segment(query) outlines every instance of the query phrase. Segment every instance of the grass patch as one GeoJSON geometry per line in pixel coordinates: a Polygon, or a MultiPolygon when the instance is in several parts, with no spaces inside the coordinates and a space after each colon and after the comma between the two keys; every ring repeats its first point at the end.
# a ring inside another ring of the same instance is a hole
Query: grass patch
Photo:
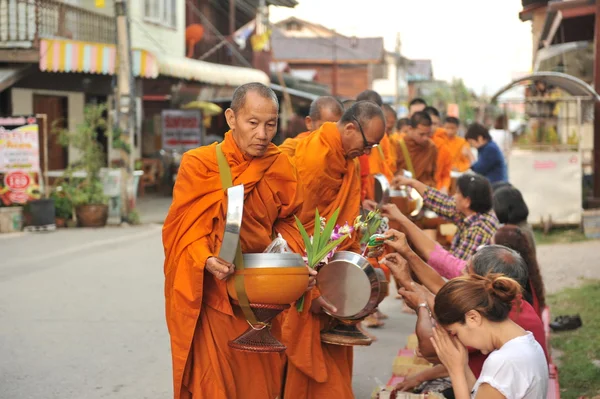
{"type": "Polygon", "coordinates": [[[589,240],[584,234],[580,228],[553,228],[547,235],[543,233],[543,231],[538,229],[534,229],[534,234],[537,245],[545,245],[552,244],[569,243],[585,241],[589,240]]]}
{"type": "Polygon", "coordinates": [[[571,315],[580,314],[584,325],[578,330],[566,332],[552,333],[551,340],[552,347],[560,350],[564,353],[560,359],[559,373],[562,399],[576,399],[582,396],[593,397],[600,394],[600,368],[592,363],[593,360],[600,360],[600,316],[599,312],[600,306],[600,280],[587,280],[580,288],[569,288],[549,297],[549,304],[553,317],[560,315],[571,315]]]}

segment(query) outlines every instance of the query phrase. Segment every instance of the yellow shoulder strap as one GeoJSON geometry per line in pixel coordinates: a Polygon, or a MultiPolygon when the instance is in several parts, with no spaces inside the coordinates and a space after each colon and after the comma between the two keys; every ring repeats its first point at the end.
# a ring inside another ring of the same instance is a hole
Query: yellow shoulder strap
{"type": "MultiPolygon", "coordinates": [[[[243,273],[235,273],[233,277],[235,280],[234,282],[239,304],[247,321],[254,325],[258,324],[255,316],[250,306],[248,298],[246,293],[243,273]]],[[[218,164],[223,190],[225,191],[233,185],[231,171],[221,147],[222,142],[216,145],[217,164],[218,164]]],[[[234,263],[236,267],[236,271],[240,272],[244,270],[244,264],[240,241],[238,241],[238,244],[234,263]]]]}
{"type": "Polygon", "coordinates": [[[404,139],[403,138],[399,140],[399,142],[403,155],[405,159],[408,170],[412,173],[414,179],[418,178],[417,177],[415,173],[410,154],[407,147],[404,139]]]}

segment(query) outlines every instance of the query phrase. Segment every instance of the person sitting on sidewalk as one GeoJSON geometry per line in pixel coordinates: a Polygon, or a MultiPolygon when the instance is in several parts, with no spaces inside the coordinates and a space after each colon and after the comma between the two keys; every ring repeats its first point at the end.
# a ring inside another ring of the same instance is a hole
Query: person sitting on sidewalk
{"type": "MultiPolygon", "coordinates": [[[[489,181],[479,174],[464,174],[457,179],[457,191],[453,198],[414,179],[398,176],[394,180],[394,186],[410,186],[417,190],[424,200],[424,207],[431,209],[432,211],[456,224],[458,228],[453,240],[450,252],[456,257],[464,260],[469,259],[478,247],[489,243],[498,226],[498,221],[492,209],[492,191],[489,181]]],[[[410,220],[406,217],[395,220],[402,224],[403,229],[406,228],[405,222],[410,220]]],[[[383,214],[391,219],[389,214],[383,214]]]]}

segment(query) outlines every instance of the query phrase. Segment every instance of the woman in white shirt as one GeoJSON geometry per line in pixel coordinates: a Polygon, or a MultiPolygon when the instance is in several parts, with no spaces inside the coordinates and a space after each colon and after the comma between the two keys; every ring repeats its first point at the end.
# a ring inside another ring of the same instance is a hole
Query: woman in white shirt
{"type": "Polygon", "coordinates": [[[449,372],[456,399],[502,399],[545,399],[547,394],[548,378],[548,367],[543,350],[533,337],[531,332],[526,331],[508,318],[513,302],[521,300],[521,287],[516,281],[502,275],[492,274],[485,277],[474,275],[453,279],[443,286],[435,297],[434,311],[438,324],[434,331],[433,343],[439,358],[449,372]],[[484,364],[480,377],[476,380],[468,365],[467,350],[465,346],[477,349],[489,355],[484,364]]]}

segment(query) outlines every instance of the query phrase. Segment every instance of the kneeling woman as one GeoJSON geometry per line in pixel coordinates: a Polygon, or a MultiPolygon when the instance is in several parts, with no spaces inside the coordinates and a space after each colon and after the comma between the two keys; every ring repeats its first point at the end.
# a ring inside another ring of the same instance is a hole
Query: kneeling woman
{"type": "Polygon", "coordinates": [[[513,301],[520,300],[521,288],[517,282],[502,275],[493,274],[486,277],[474,275],[453,279],[441,288],[435,298],[434,312],[439,326],[434,329],[433,343],[439,358],[450,374],[456,399],[481,398],[533,399],[545,398],[547,394],[548,378],[548,368],[544,352],[531,333],[523,329],[508,318],[513,301]],[[467,365],[467,351],[466,346],[478,349],[483,353],[489,355],[485,362],[480,376],[477,380],[467,365]]]}

